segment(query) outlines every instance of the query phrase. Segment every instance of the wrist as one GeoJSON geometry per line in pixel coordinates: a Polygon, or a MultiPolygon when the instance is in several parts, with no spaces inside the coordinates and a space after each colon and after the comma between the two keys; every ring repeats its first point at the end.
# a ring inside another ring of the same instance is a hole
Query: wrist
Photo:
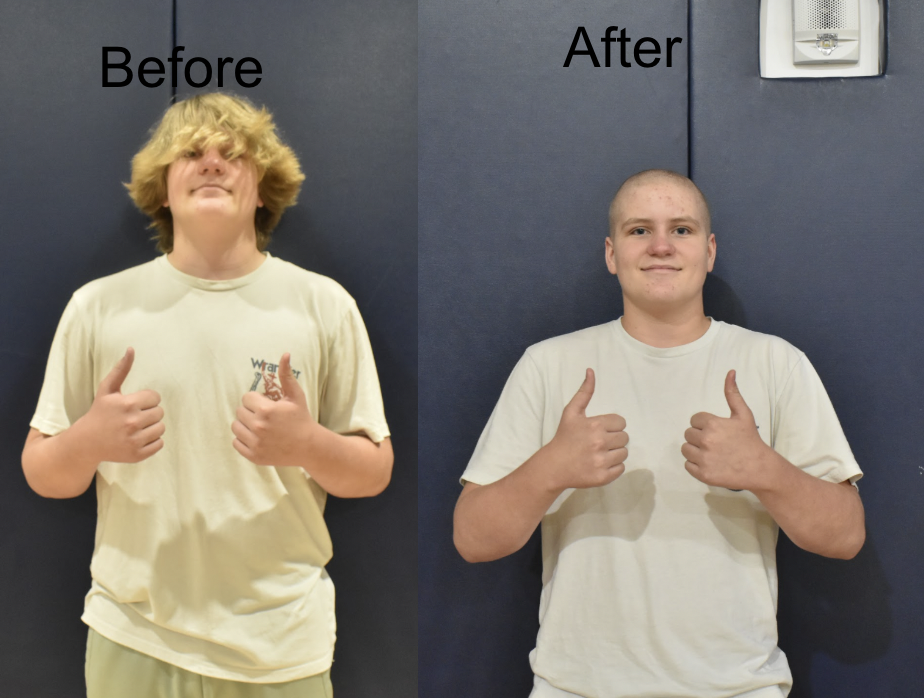
{"type": "Polygon", "coordinates": [[[763,443],[761,450],[755,461],[757,467],[755,471],[757,476],[756,483],[749,490],[757,496],[768,495],[778,490],[782,486],[786,476],[786,468],[791,465],[767,444],[763,443]]]}
{"type": "Polygon", "coordinates": [[[103,454],[104,449],[101,444],[99,433],[89,413],[74,422],[70,428],[59,436],[67,443],[66,452],[72,455],[77,463],[84,464],[88,466],[92,464],[94,471],[101,462],[106,461],[107,455],[103,454]]]}
{"type": "Polygon", "coordinates": [[[533,473],[529,483],[537,485],[540,490],[554,499],[569,486],[561,483],[561,476],[564,472],[564,462],[566,454],[554,439],[540,449],[529,462],[533,473]]]}
{"type": "Polygon", "coordinates": [[[324,452],[323,441],[323,433],[326,429],[315,421],[311,420],[302,425],[298,439],[298,457],[297,464],[310,473],[311,468],[318,455],[324,452]]]}

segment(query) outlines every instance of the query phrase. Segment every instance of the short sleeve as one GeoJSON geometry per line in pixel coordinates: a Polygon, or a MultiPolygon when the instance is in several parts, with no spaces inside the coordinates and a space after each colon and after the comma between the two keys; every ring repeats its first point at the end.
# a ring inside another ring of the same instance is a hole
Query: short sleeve
{"type": "Polygon", "coordinates": [[[794,465],[813,476],[836,483],[848,480],[854,482],[863,475],[849,446],[832,404],[816,371],[807,358],[800,353],[800,358],[791,371],[776,402],[773,448],[794,465]]]}
{"type": "Polygon", "coordinates": [[[321,392],[318,421],[327,428],[339,434],[350,434],[365,433],[375,444],[383,441],[390,433],[385,419],[382,397],[371,346],[364,324],[355,303],[351,301],[335,332],[329,340],[328,351],[328,372],[321,392]]]}
{"type": "Polygon", "coordinates": [[[95,389],[93,380],[92,337],[82,319],[77,301],[73,296],[61,317],[48,358],[44,380],[36,411],[29,425],[46,435],[53,436],[65,430],[88,411],[94,399],[95,389]]]}
{"type": "Polygon", "coordinates": [[[545,384],[536,362],[527,351],[514,368],[480,437],[472,457],[461,478],[462,481],[483,485],[497,481],[518,468],[543,446],[543,424],[546,407],[546,397],[545,384]]]}

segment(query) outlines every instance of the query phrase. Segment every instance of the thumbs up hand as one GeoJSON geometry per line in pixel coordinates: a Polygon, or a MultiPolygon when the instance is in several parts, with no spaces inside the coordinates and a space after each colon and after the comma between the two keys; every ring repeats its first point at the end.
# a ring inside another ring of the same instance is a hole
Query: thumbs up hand
{"type": "Polygon", "coordinates": [[[145,390],[126,395],[121,392],[121,388],[131,369],[134,361],[134,349],[128,348],[124,356],[101,382],[91,408],[81,420],[93,437],[94,457],[97,463],[104,461],[127,463],[141,462],[162,449],[165,427],[162,421],[165,411],[159,406],[161,398],[154,390],[145,390]]]}
{"type": "Polygon", "coordinates": [[[305,395],[297,381],[291,368],[289,353],[284,353],[279,364],[279,379],[282,390],[282,398],[276,401],[256,392],[249,392],[244,395],[231,428],[234,435],[233,446],[243,456],[255,464],[279,466],[303,466],[306,447],[317,424],[309,411],[305,395]]]}
{"type": "Polygon", "coordinates": [[[587,369],[584,382],[564,409],[556,434],[548,446],[556,456],[557,473],[552,477],[555,489],[596,487],[611,483],[625,471],[624,462],[628,455],[628,436],[625,432],[626,422],[621,416],[614,414],[586,417],[586,411],[595,389],[595,376],[592,369],[587,369]]]}
{"type": "Polygon", "coordinates": [[[725,379],[725,394],[731,413],[729,418],[722,418],[706,412],[696,413],[691,419],[691,427],[684,432],[685,441],[680,450],[686,459],[685,467],[692,476],[706,484],[737,490],[760,488],[767,472],[761,465],[770,448],[759,435],[753,414],[738,390],[735,370],[730,370],[725,379]]]}

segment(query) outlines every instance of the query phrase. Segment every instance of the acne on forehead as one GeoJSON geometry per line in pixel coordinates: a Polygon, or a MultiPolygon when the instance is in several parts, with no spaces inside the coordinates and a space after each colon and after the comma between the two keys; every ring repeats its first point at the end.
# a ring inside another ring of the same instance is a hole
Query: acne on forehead
{"type": "Polygon", "coordinates": [[[656,176],[656,175],[630,184],[619,192],[613,202],[611,220],[616,222],[617,226],[626,218],[623,205],[625,199],[643,189],[650,191],[652,195],[660,199],[670,198],[678,191],[683,192],[691,197],[699,210],[694,218],[702,224],[709,220],[708,209],[698,190],[686,181],[665,176],[656,176]]]}

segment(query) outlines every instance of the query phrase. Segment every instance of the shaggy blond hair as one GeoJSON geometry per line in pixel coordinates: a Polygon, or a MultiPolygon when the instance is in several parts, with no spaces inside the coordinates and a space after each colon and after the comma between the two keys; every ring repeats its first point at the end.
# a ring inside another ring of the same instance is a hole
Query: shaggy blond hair
{"type": "Polygon", "coordinates": [[[258,109],[246,99],[221,93],[208,93],[194,96],[170,106],[154,129],[151,138],[133,158],[131,182],[125,185],[136,206],[152,219],[151,228],[156,229],[157,248],[166,254],[173,250],[173,223],[170,209],[163,205],[167,197],[166,179],[168,167],[183,154],[191,150],[205,151],[212,147],[221,148],[226,158],[247,157],[256,165],[259,196],[265,205],[256,210],[255,223],[258,250],[264,250],[284,210],[295,203],[304,178],[295,153],[278,138],[271,115],[265,107],[258,109]]]}

